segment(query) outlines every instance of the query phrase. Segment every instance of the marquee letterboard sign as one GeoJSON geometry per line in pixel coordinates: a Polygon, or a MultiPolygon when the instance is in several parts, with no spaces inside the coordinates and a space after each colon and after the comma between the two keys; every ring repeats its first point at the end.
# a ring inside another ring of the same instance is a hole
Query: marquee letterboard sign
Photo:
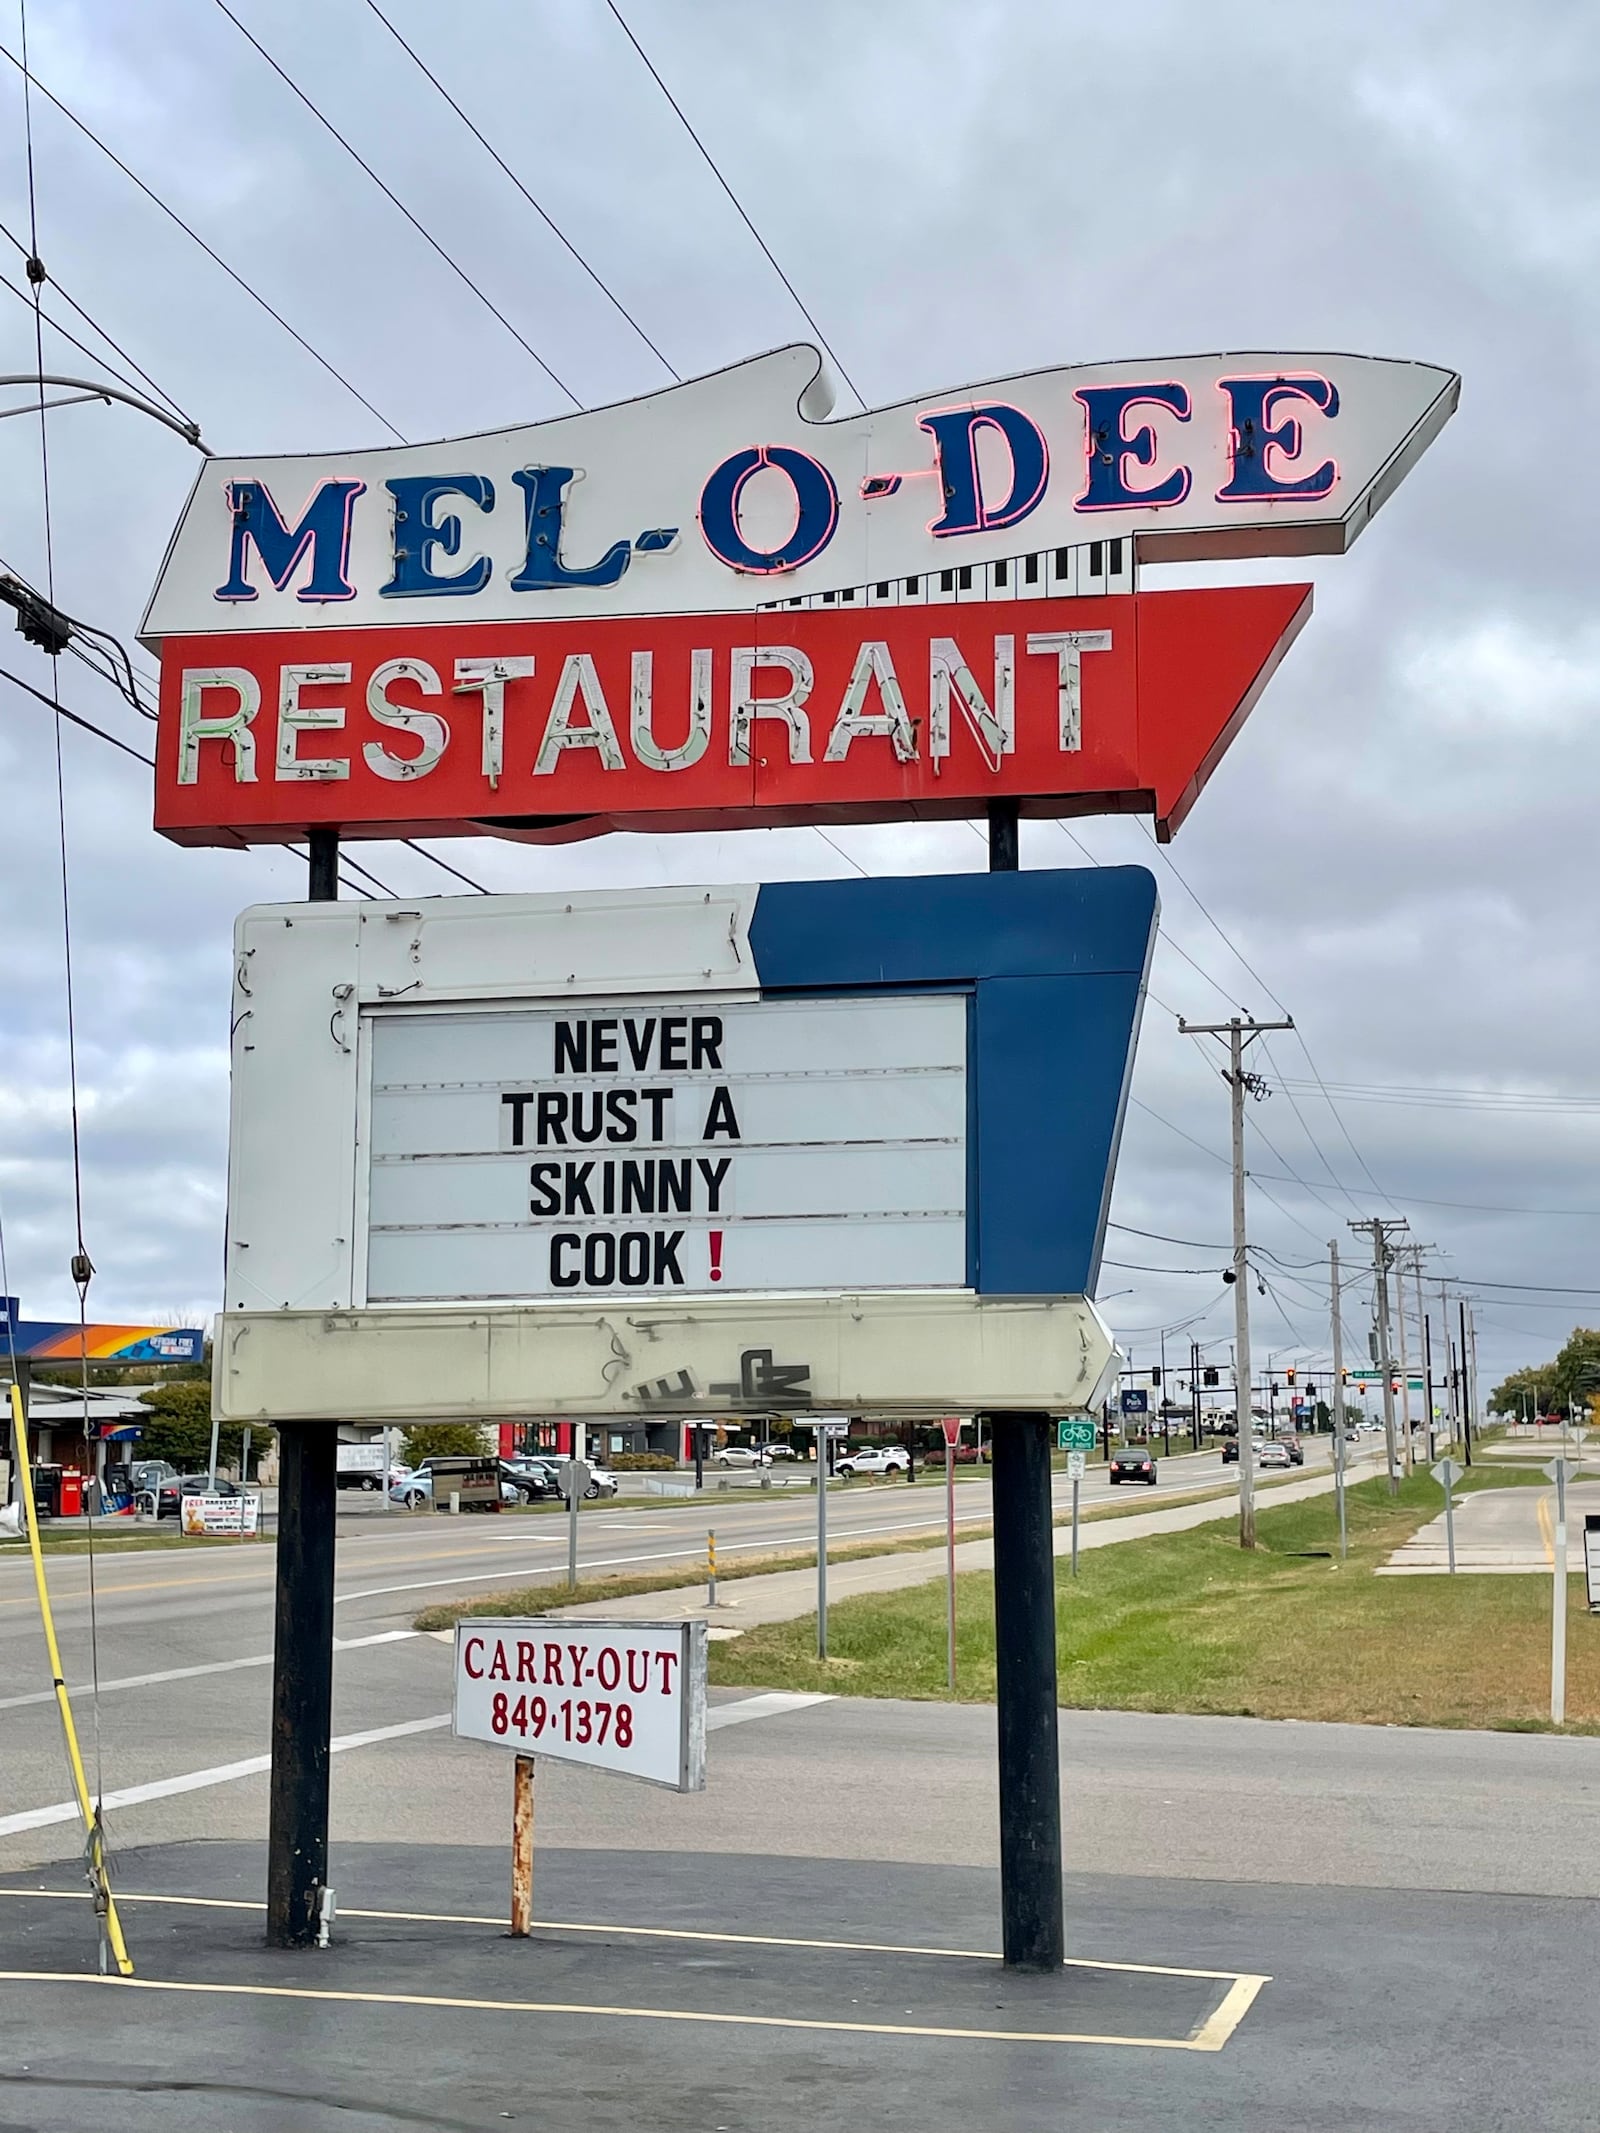
{"type": "Polygon", "coordinates": [[[1110,1352],[1092,1292],[1156,914],[1154,882],[1141,868],[257,909],[238,924],[226,1294],[217,1385],[224,1414],[307,1414],[769,1408],[784,1371],[785,1406],[1082,1406],[1110,1352]]]}

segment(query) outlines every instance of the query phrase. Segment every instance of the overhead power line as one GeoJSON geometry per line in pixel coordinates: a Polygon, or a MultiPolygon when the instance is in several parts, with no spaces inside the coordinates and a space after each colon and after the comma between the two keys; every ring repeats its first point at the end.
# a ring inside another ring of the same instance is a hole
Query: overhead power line
{"type": "Polygon", "coordinates": [[[450,252],[416,216],[308,94],[230,8],[226,0],[215,0],[215,4],[282,82],[355,163],[450,270],[521,347],[540,370],[577,409],[584,403],[450,252]]]}
{"type": "Polygon", "coordinates": [[[586,276],[668,372],[675,381],[682,382],[680,373],[637,319],[539,201],[381,7],[373,0],[365,0],[365,4],[459,119],[586,276]]]}
{"type": "MultiPolygon", "coordinates": [[[[48,282],[54,293],[136,374],[136,378],[184,420],[199,428],[187,410],[151,376],[91,314],[71,296],[52,274],[48,282]]],[[[138,386],[101,355],[88,347],[46,312],[44,317],[53,330],[136,391],[138,386]]],[[[26,243],[4,223],[0,221],[0,235],[10,242],[25,262],[32,256],[26,243]]],[[[31,297],[24,296],[23,301],[31,303],[31,297]]]]}
{"type": "Polygon", "coordinates": [[[864,411],[867,405],[864,397],[791,280],[751,218],[699,134],[621,12],[615,0],[605,0],[609,10],[691,139],[714,178],[778,277],[842,379],[864,411]]]}
{"type": "Polygon", "coordinates": [[[95,735],[147,767],[154,769],[154,760],[92,721],[68,709],[53,695],[41,690],[8,669],[0,668],[0,677],[39,701],[61,718],[95,735]]]}
{"type": "Polygon", "coordinates": [[[9,47],[0,41],[0,57],[6,60],[152,203],[307,354],[399,442],[409,442],[402,431],[369,400],[357,387],[240,273],[59,98],[55,96],[9,47]]]}

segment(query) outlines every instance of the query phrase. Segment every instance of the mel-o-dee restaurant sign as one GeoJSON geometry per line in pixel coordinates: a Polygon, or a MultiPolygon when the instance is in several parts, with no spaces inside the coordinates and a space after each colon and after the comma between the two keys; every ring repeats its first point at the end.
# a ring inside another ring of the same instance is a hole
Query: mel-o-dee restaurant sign
{"type": "Polygon", "coordinates": [[[1305,585],[1141,591],[1138,571],[1149,563],[1344,551],[1454,410],[1458,377],[1428,365],[1343,355],[1256,353],[1052,369],[834,420],[815,352],[794,346],[642,400],[455,442],[298,458],[211,459],[182,515],[142,629],[163,663],[156,826],[183,843],[293,838],[324,823],[352,836],[471,830],[554,841],[603,831],[950,816],[1011,796],[1032,812],[1148,809],[1164,836],[1179,822],[1310,608],[1305,585]]]}

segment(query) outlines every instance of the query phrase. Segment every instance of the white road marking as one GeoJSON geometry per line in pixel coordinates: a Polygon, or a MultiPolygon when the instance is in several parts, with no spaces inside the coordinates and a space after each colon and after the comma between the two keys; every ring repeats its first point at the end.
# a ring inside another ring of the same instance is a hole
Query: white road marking
{"type": "Polygon", "coordinates": [[[731,1725],[800,1710],[835,1699],[830,1695],[819,1692],[765,1692],[732,1703],[713,1706],[708,1709],[706,1723],[708,1731],[731,1725]]]}
{"type": "MultiPolygon", "coordinates": [[[[105,1694],[192,1679],[236,1670],[271,1666],[272,1654],[268,1653],[100,1681],[99,1694],[105,1694]]],[[[394,1629],[358,1638],[334,1640],[334,1651],[352,1650],[414,1639],[420,1632],[407,1629],[394,1629]]],[[[54,1690],[42,1690],[0,1700],[0,1711],[54,1702],[54,1690]]],[[[85,1699],[93,1694],[93,1684],[85,1683],[69,1690],[70,1695],[85,1699]]]]}
{"type": "MultiPolygon", "coordinates": [[[[270,1755],[260,1755],[118,1790],[103,1795],[102,1809],[110,1811],[210,1788],[270,1771],[270,1755]]],[[[768,1692],[712,1708],[707,1715],[708,1730],[806,1708],[833,1698],[816,1692],[768,1692]]],[[[449,1712],[333,1738],[329,1750],[334,1754],[446,1728],[452,1723],[449,1712]]],[[[0,1838],[77,1819],[77,1802],[65,1801],[0,1817],[0,1838]]]]}
{"type": "MultiPolygon", "coordinates": [[[[101,1806],[108,1811],[209,1788],[269,1771],[271,1756],[260,1755],[104,1794],[101,1806]]],[[[329,1752],[338,1753],[447,1727],[452,1721],[449,1712],[332,1739],[329,1752]]],[[[0,1838],[55,1824],[77,1820],[79,1810],[74,1800],[0,1817],[0,1838]]]]}

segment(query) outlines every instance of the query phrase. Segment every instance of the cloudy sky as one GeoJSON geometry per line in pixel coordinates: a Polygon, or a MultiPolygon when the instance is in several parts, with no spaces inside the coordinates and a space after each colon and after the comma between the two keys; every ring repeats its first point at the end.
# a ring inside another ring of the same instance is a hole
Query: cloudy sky
{"type": "MultiPolygon", "coordinates": [[[[1351,555],[1312,566],[1318,611],[1165,859],[1130,821],[1075,825],[1090,857],[1153,864],[1165,911],[1101,1294],[1136,1364],[1232,1330],[1220,1277],[1229,1225],[1226,1088],[1174,1018],[1291,1012],[1298,1028],[1254,1056],[1275,1091],[1251,1116],[1251,1225],[1270,1293],[1254,1296],[1256,1349],[1309,1360],[1327,1347],[1325,1243],[1355,1217],[1401,1215],[1476,1306],[1484,1384],[1600,1314],[1600,1283],[1600,992],[1590,980],[1596,919],[1594,801],[1600,650],[1586,432],[1600,332],[1600,205],[1594,141],[1600,26],[1584,4],[1346,4],[1322,12],[1140,0],[1108,11],[1057,0],[624,1],[623,10],[869,404],[1040,365],[1235,347],[1351,351],[1436,361],[1464,374],[1462,411],[1351,555]]],[[[210,0],[31,0],[27,24],[35,76],[327,360],[322,368],[36,89],[33,108],[39,237],[57,315],[116,361],[61,301],[71,296],[225,451],[345,448],[399,433],[418,440],[558,413],[561,396],[210,0]]],[[[70,728],[63,744],[92,1312],[103,1317],[209,1313],[220,1291],[230,923],[242,904],[300,893],[304,869],[289,856],[177,851],[151,834],[148,772],[70,728]]],[[[390,16],[682,375],[713,369],[808,330],[603,0],[383,0],[390,16]]],[[[361,0],[235,0],[233,10],[587,404],[650,390],[667,376],[361,0]]],[[[33,1316],[69,1312],[73,1217],[54,742],[50,713],[0,681],[0,1195],[12,1288],[33,1316]]],[[[50,420],[57,598],[129,643],[196,462],[181,440],[125,411],[91,404],[50,420]]],[[[848,861],[811,831],[443,849],[495,888],[964,870],[985,864],[970,828],[838,831],[848,861]]],[[[0,558],[36,582],[46,575],[36,423],[0,421],[0,558]]],[[[0,59],[0,222],[25,240],[29,207],[20,75],[0,59]]],[[[0,372],[34,364],[20,250],[0,239],[0,372]]],[[[64,663],[63,699],[142,748],[151,732],[82,666],[64,663]]],[[[359,855],[401,895],[448,890],[447,878],[404,849],[374,844],[359,855]]],[[[1024,865],[1087,864],[1062,829],[1025,825],[1024,865]]],[[[43,656],[4,633],[0,667],[47,687],[43,656]]],[[[82,376],[89,359],[49,334],[47,368],[82,376]]],[[[0,0],[0,43],[19,52],[15,0],[0,0]]],[[[1353,1291],[1346,1322],[1364,1344],[1369,1304],[1353,1291]]]]}

